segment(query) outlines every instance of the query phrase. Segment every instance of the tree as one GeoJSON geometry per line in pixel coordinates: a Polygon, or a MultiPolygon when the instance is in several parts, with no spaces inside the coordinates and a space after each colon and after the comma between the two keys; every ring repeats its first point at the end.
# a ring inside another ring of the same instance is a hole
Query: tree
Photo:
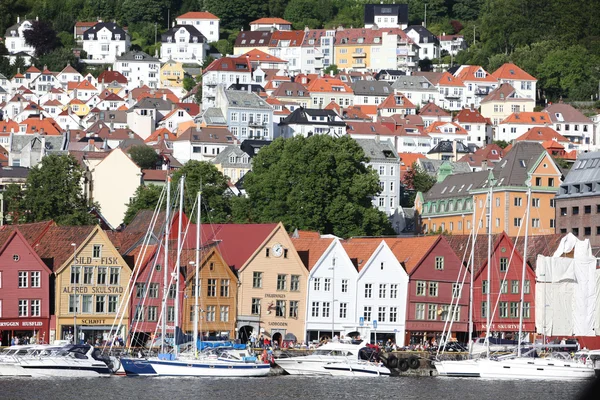
{"type": "Polygon", "coordinates": [[[372,198],[379,193],[379,177],[374,170],[366,166],[367,159],[361,147],[349,136],[335,138],[325,135],[315,135],[308,138],[300,136],[288,139],[278,138],[268,146],[262,148],[253,161],[253,170],[246,175],[244,184],[250,200],[242,207],[234,207],[246,211],[245,215],[233,215],[234,220],[247,220],[259,222],[282,222],[290,229],[296,228],[314,230],[343,237],[366,235],[379,235],[393,232],[387,216],[372,206],[372,198]]]}
{"type": "Polygon", "coordinates": [[[38,166],[30,170],[25,187],[25,194],[23,200],[23,207],[26,211],[24,219],[28,222],[34,222],[52,219],[59,224],[77,225],[94,224],[94,218],[89,212],[88,204],[82,192],[81,184],[84,172],[74,157],[70,155],[48,155],[43,158],[38,166]]]}
{"type": "Polygon", "coordinates": [[[166,11],[169,6],[169,0],[123,0],[120,4],[120,9],[121,23],[126,24],[138,23],[145,22],[153,24],[156,22],[162,25],[166,18],[166,11]]]}
{"type": "Polygon", "coordinates": [[[131,147],[128,152],[131,158],[136,164],[136,165],[142,169],[155,169],[159,160],[159,156],[153,148],[149,146],[145,145],[137,145],[131,147]]]}
{"type": "Polygon", "coordinates": [[[184,209],[190,218],[195,218],[195,213],[192,213],[192,207],[196,199],[197,192],[202,188],[202,220],[210,222],[225,222],[229,220],[231,213],[228,182],[227,178],[212,164],[204,161],[200,161],[190,160],[174,173],[172,179],[172,188],[174,193],[181,177],[185,175],[185,188],[184,209]]]}
{"type": "Polygon", "coordinates": [[[492,143],[497,145],[503,149],[505,149],[509,144],[510,143],[504,140],[494,140],[492,143]]]}
{"type": "Polygon", "coordinates": [[[202,66],[202,68],[203,70],[207,68],[215,59],[215,58],[211,56],[207,56],[204,60],[202,66]]]}
{"type": "Polygon", "coordinates": [[[27,29],[23,33],[26,43],[35,49],[35,55],[38,57],[49,53],[57,47],[59,43],[56,32],[49,23],[41,20],[39,21],[36,20],[31,23],[31,29],[27,29]]]}
{"type": "MultiPolygon", "coordinates": [[[[140,210],[154,210],[159,200],[163,188],[155,185],[147,185],[149,186],[140,185],[136,191],[133,199],[131,199],[124,217],[124,224],[129,224],[140,210]]],[[[165,209],[164,201],[160,209],[165,209]]]]}
{"type": "Polygon", "coordinates": [[[196,83],[195,82],[193,78],[189,76],[185,76],[183,80],[183,87],[186,92],[188,92],[193,89],[196,83]]]}
{"type": "Polygon", "coordinates": [[[233,29],[238,31],[242,28],[247,28],[251,21],[266,15],[266,11],[268,8],[268,2],[255,2],[244,0],[204,0],[203,5],[206,10],[218,16],[221,20],[221,28],[226,29],[233,29]]]}
{"type": "Polygon", "coordinates": [[[285,10],[284,18],[292,23],[295,29],[304,29],[306,25],[310,28],[319,28],[323,26],[325,22],[330,20],[333,16],[333,8],[331,0],[290,0],[285,10]]]}
{"type": "Polygon", "coordinates": [[[482,0],[456,0],[452,8],[452,13],[454,17],[462,21],[467,21],[476,20],[479,15],[481,7],[484,1],[482,0]]]}
{"type": "Polygon", "coordinates": [[[8,184],[3,194],[3,199],[5,203],[6,207],[6,219],[5,223],[15,224],[21,222],[24,215],[23,204],[23,198],[24,194],[23,190],[21,186],[16,184],[8,184]]]}
{"type": "Polygon", "coordinates": [[[46,54],[39,57],[35,63],[38,68],[42,70],[45,65],[50,71],[60,71],[69,64],[73,66],[74,68],[79,69],[79,59],[73,54],[72,50],[65,48],[57,48],[51,52],[46,54]]]}
{"type": "Polygon", "coordinates": [[[436,179],[423,170],[415,161],[409,170],[402,176],[402,182],[409,193],[408,198],[406,201],[406,206],[411,207],[413,206],[416,195],[419,192],[425,193],[436,183],[436,179]]]}
{"type": "Polygon", "coordinates": [[[323,69],[323,73],[327,75],[336,75],[339,73],[339,69],[337,65],[335,64],[331,64],[323,69]]]}

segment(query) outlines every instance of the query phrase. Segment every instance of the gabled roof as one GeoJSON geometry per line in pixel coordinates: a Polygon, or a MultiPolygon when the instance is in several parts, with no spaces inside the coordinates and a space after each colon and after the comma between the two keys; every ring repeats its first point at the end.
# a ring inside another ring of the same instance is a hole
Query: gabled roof
{"type": "Polygon", "coordinates": [[[464,82],[468,81],[493,83],[497,83],[497,78],[491,75],[480,66],[474,65],[464,65],[459,68],[455,74],[455,76],[462,80],[464,82]],[[484,77],[477,77],[476,74],[478,72],[483,72],[484,77]]]}
{"type": "Polygon", "coordinates": [[[472,123],[487,124],[490,122],[484,117],[475,109],[463,108],[454,118],[454,122],[461,123],[472,123]]]}
{"type": "Polygon", "coordinates": [[[426,128],[426,132],[430,134],[442,134],[447,133],[443,131],[444,127],[450,126],[454,128],[454,134],[467,135],[468,133],[463,127],[454,122],[435,121],[426,128]]]}
{"type": "Polygon", "coordinates": [[[262,25],[270,24],[291,25],[292,23],[288,21],[281,18],[261,18],[250,22],[250,25],[255,25],[264,24],[262,25]]]}
{"type": "Polygon", "coordinates": [[[98,77],[98,83],[106,83],[117,82],[121,84],[125,84],[125,86],[128,82],[127,78],[122,74],[120,72],[116,71],[104,70],[106,71],[101,72],[99,76],[98,77]]]}
{"type": "Polygon", "coordinates": [[[24,72],[29,73],[41,73],[41,71],[33,65],[32,65],[24,72]]]}
{"type": "Polygon", "coordinates": [[[41,238],[35,248],[36,253],[43,259],[52,259],[52,269],[56,272],[69,259],[73,256],[73,248],[70,243],[76,243],[79,249],[90,235],[96,228],[96,226],[62,226],[52,225],[47,231],[45,235],[41,238]]]}
{"type": "Polygon", "coordinates": [[[239,56],[239,58],[246,58],[252,63],[259,63],[264,62],[271,63],[286,64],[289,62],[287,61],[269,54],[257,49],[253,49],[239,56]]]}
{"type": "Polygon", "coordinates": [[[91,82],[86,79],[83,80],[75,86],[75,89],[80,90],[97,91],[97,89],[91,82]]]}
{"type": "Polygon", "coordinates": [[[281,82],[279,87],[274,90],[272,94],[273,97],[310,97],[310,92],[301,84],[297,82],[281,82]]]}
{"type": "Polygon", "coordinates": [[[483,103],[493,101],[503,101],[507,100],[516,101],[530,101],[534,102],[535,100],[531,99],[518,97],[518,95],[514,87],[507,83],[502,83],[501,85],[492,91],[480,101],[483,103]]]}
{"type": "Polygon", "coordinates": [[[431,117],[429,116],[438,117],[436,116],[445,117],[450,117],[451,115],[436,104],[433,102],[428,102],[425,106],[420,109],[418,114],[422,117],[431,117]]]}
{"type": "Polygon", "coordinates": [[[272,31],[255,30],[257,31],[241,31],[236,38],[234,45],[234,47],[267,47],[270,41],[272,35],[272,31]]]}
{"type": "Polygon", "coordinates": [[[177,19],[199,19],[216,20],[220,20],[220,18],[209,12],[204,11],[202,12],[188,12],[184,14],[177,17],[177,19]]]}
{"type": "Polygon", "coordinates": [[[388,95],[385,100],[378,105],[377,109],[392,109],[396,108],[401,109],[416,109],[416,107],[406,96],[401,93],[393,93],[388,95]]]}
{"type": "Polygon", "coordinates": [[[269,47],[279,47],[281,41],[285,41],[289,42],[285,47],[297,47],[301,46],[304,39],[305,31],[303,30],[296,30],[294,31],[275,31],[272,35],[269,43],[269,47]]]}
{"type": "Polygon", "coordinates": [[[560,134],[552,128],[545,126],[538,127],[532,127],[526,132],[522,135],[515,139],[515,141],[534,141],[542,143],[549,140],[553,140],[558,142],[569,143],[569,139],[560,134]]]}
{"type": "Polygon", "coordinates": [[[125,41],[127,33],[125,30],[115,23],[111,22],[98,22],[88,29],[83,33],[83,40],[99,40],[97,33],[105,27],[111,34],[111,40],[117,40],[115,35],[120,35],[120,40],[125,41]],[[91,34],[93,34],[93,38],[88,37],[91,34]]]}
{"type": "MultiPolygon", "coordinates": [[[[341,118],[348,121],[351,120],[356,120],[368,122],[373,119],[363,110],[365,107],[360,105],[356,105],[337,110],[341,113],[341,118]]],[[[368,106],[366,111],[372,111],[368,107],[374,107],[374,114],[378,113],[377,112],[377,106],[371,105],[373,106],[368,106]]]]}
{"type": "Polygon", "coordinates": [[[524,187],[529,176],[528,174],[542,155],[547,153],[540,143],[534,142],[521,141],[515,143],[502,161],[496,164],[493,170],[494,175],[498,182],[496,186],[520,186],[524,187]]]}
{"type": "Polygon", "coordinates": [[[547,106],[544,112],[548,113],[552,122],[557,123],[585,123],[590,124],[593,122],[581,112],[569,104],[561,103],[552,103],[547,106]]]}
{"type": "Polygon", "coordinates": [[[394,135],[394,132],[380,122],[365,122],[347,121],[347,133],[351,135],[354,134],[359,135],[363,134],[368,135],[373,135],[377,134],[382,135],[394,135]]]}
{"type": "Polygon", "coordinates": [[[341,241],[341,243],[346,253],[353,263],[359,272],[363,269],[375,251],[379,246],[383,240],[382,238],[373,237],[371,238],[351,238],[347,240],[341,241]]]}
{"type": "Polygon", "coordinates": [[[285,125],[296,124],[322,125],[333,126],[346,126],[346,122],[341,121],[337,113],[333,110],[317,109],[311,109],[300,107],[296,109],[280,123],[285,125]],[[320,118],[316,120],[312,120],[312,118],[320,118]],[[322,121],[319,119],[323,117],[322,121]]]}
{"type": "Polygon", "coordinates": [[[299,238],[292,237],[291,240],[300,258],[305,266],[309,271],[312,270],[315,265],[332,243],[334,239],[330,237],[321,237],[316,231],[315,234],[309,237],[297,237],[299,238]]]}
{"type": "Polygon", "coordinates": [[[512,63],[505,63],[495,71],[491,74],[497,79],[510,80],[520,80],[537,81],[537,79],[532,76],[516,65],[512,63]]]}
{"type": "Polygon", "coordinates": [[[501,122],[501,124],[515,124],[538,125],[542,125],[551,123],[550,115],[545,112],[515,112],[510,115],[501,122]]]}
{"type": "Polygon", "coordinates": [[[325,92],[330,93],[332,92],[344,94],[354,94],[350,86],[338,79],[334,78],[323,78],[319,77],[310,82],[307,86],[307,88],[311,93],[316,92],[325,92]],[[339,91],[337,90],[333,90],[334,87],[344,89],[339,91]]]}
{"type": "Polygon", "coordinates": [[[212,143],[231,144],[236,140],[227,127],[205,127],[199,130],[194,126],[188,128],[177,136],[173,141],[189,141],[195,143],[212,143]]]}
{"type": "Polygon", "coordinates": [[[440,239],[442,235],[431,235],[433,236],[397,238],[383,238],[397,259],[404,267],[407,273],[410,274],[432,248],[440,239]]]}
{"type": "Polygon", "coordinates": [[[224,72],[226,71],[239,73],[244,72],[251,73],[251,68],[249,60],[244,57],[222,57],[222,58],[214,60],[208,67],[203,70],[203,75],[211,71],[220,71],[224,72]]]}
{"type": "Polygon", "coordinates": [[[414,75],[417,76],[422,76],[426,78],[434,85],[445,86],[465,86],[464,82],[460,79],[454,76],[448,72],[415,72],[414,75]]]}
{"type": "Polygon", "coordinates": [[[422,154],[418,153],[398,153],[400,159],[401,167],[401,171],[407,171],[412,168],[413,163],[415,163],[418,159],[422,158],[426,158],[426,156],[422,154]]]}
{"type": "Polygon", "coordinates": [[[384,81],[368,80],[359,80],[351,83],[350,85],[355,95],[368,96],[384,96],[386,97],[393,93],[393,90],[388,83],[384,81]]]}
{"type": "Polygon", "coordinates": [[[177,24],[169,29],[165,32],[161,34],[161,43],[169,43],[169,40],[177,41],[179,44],[181,41],[174,37],[182,29],[188,32],[188,39],[187,43],[202,43],[207,41],[206,37],[194,26],[190,24],[177,24]]]}

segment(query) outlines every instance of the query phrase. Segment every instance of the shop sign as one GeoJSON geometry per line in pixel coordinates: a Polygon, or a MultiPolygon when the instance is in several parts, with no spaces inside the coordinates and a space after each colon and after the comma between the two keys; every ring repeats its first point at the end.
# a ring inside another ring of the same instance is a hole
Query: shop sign
{"type": "Polygon", "coordinates": [[[62,293],[73,294],[123,294],[124,290],[123,287],[115,286],[96,286],[92,287],[84,286],[67,286],[69,287],[64,287],[62,293]]]}
{"type": "Polygon", "coordinates": [[[41,321],[0,321],[0,329],[3,328],[36,328],[43,327],[44,323],[41,321]]]}
{"type": "MultiPolygon", "coordinates": [[[[491,326],[490,330],[497,330],[514,331],[518,331],[519,329],[519,324],[517,323],[505,323],[501,324],[491,324],[491,326]]],[[[523,324],[523,330],[526,331],[534,331],[535,329],[532,323],[528,323],[530,324],[523,324]]],[[[487,324],[481,324],[479,330],[483,330],[481,331],[487,330],[487,324]]]]}
{"type": "Polygon", "coordinates": [[[273,321],[269,321],[268,324],[270,326],[283,326],[287,327],[288,325],[288,323],[286,322],[273,321]]]}
{"type": "Polygon", "coordinates": [[[285,299],[286,297],[286,295],[284,294],[278,294],[266,293],[265,296],[267,298],[278,298],[285,299]]]}
{"type": "Polygon", "coordinates": [[[104,319],[83,319],[79,322],[83,325],[104,325],[106,320],[104,319]]]}
{"type": "Polygon", "coordinates": [[[118,261],[118,257],[101,257],[100,259],[100,263],[97,262],[98,259],[95,259],[91,257],[78,257],[74,260],[76,264],[87,265],[100,265],[98,264],[107,265],[120,265],[118,261]]]}

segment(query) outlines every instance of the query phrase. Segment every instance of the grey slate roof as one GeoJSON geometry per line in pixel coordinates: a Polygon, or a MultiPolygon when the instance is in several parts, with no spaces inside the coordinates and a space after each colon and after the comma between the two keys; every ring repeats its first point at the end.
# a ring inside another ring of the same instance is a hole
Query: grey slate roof
{"type": "Polygon", "coordinates": [[[155,57],[151,56],[144,52],[140,51],[130,51],[120,56],[117,56],[116,59],[118,61],[141,62],[151,62],[160,63],[159,59],[155,57]]]}
{"type": "Polygon", "coordinates": [[[386,69],[382,69],[374,76],[375,80],[379,80],[383,77],[387,77],[388,75],[391,77],[395,77],[397,78],[402,76],[406,76],[406,72],[401,70],[386,69]]]}
{"type": "Polygon", "coordinates": [[[561,185],[559,192],[555,198],[559,199],[592,196],[596,196],[600,195],[600,152],[590,152],[586,153],[581,153],[561,185]]]}
{"type": "Polygon", "coordinates": [[[593,122],[581,112],[569,104],[561,103],[553,103],[544,110],[550,115],[550,119],[555,123],[585,123],[590,124],[593,122]]]}
{"type": "Polygon", "coordinates": [[[436,177],[439,169],[442,164],[450,164],[452,168],[453,173],[468,173],[472,171],[468,163],[458,161],[456,162],[444,160],[436,160],[424,158],[416,159],[416,163],[426,172],[431,176],[436,177]]]}
{"type": "Polygon", "coordinates": [[[120,40],[126,40],[127,32],[122,28],[115,23],[111,22],[99,22],[92,27],[87,30],[83,33],[83,40],[98,40],[97,32],[101,30],[101,29],[105,27],[112,33],[111,40],[116,40],[115,35],[120,34],[120,40]],[[89,39],[89,34],[94,34],[93,39],[89,39]]]}
{"type": "Polygon", "coordinates": [[[220,164],[222,168],[241,167],[246,166],[248,169],[251,166],[249,154],[245,153],[241,148],[235,145],[230,145],[221,151],[211,162],[214,164],[220,164]],[[236,157],[236,160],[233,164],[230,160],[231,156],[236,157]],[[248,161],[244,164],[242,160],[245,156],[248,161]]]}
{"type": "MultiPolygon", "coordinates": [[[[12,136],[11,153],[19,153],[25,147],[31,143],[34,150],[41,150],[41,136],[38,134],[28,134],[26,135],[16,134],[12,136]]],[[[64,151],[65,141],[65,137],[62,135],[44,135],[45,141],[46,152],[53,153],[64,151]]]]}
{"type": "Polygon", "coordinates": [[[441,182],[436,183],[424,196],[425,201],[458,197],[468,197],[472,195],[468,192],[474,188],[483,187],[489,176],[489,171],[479,171],[477,172],[473,172],[449,175],[441,182]]]}
{"type": "Polygon", "coordinates": [[[172,106],[172,102],[169,100],[165,100],[161,98],[157,98],[145,97],[133,106],[131,109],[150,109],[167,110],[171,110],[172,106]]]}
{"type": "Polygon", "coordinates": [[[419,35],[419,44],[428,43],[434,43],[439,45],[439,38],[428,30],[422,25],[410,25],[404,30],[406,34],[412,30],[416,31],[419,35]],[[427,41],[423,40],[427,37],[427,41]]]}
{"type": "Polygon", "coordinates": [[[205,110],[201,117],[208,125],[226,125],[227,122],[220,108],[210,107],[205,110]]]}
{"type": "Polygon", "coordinates": [[[250,91],[254,93],[258,94],[262,92],[265,92],[264,88],[260,84],[242,83],[233,83],[227,88],[228,90],[241,91],[248,91],[248,87],[250,86],[250,91]]]}
{"type": "Polygon", "coordinates": [[[175,34],[182,28],[186,30],[189,34],[189,43],[194,43],[194,38],[196,38],[198,43],[202,43],[207,41],[206,37],[192,25],[185,24],[181,25],[176,25],[161,35],[161,43],[168,43],[168,38],[171,37],[172,43],[178,43],[175,34]]]}
{"type": "MultiPolygon", "coordinates": [[[[428,152],[428,154],[443,153],[453,153],[453,141],[446,140],[441,141],[428,152]]],[[[471,149],[465,144],[461,141],[456,141],[457,149],[457,154],[467,154],[472,153],[471,149]]]]}
{"type": "Polygon", "coordinates": [[[393,89],[396,89],[402,92],[404,90],[413,90],[424,91],[437,92],[437,90],[433,84],[424,76],[401,76],[391,85],[393,89]]]}
{"type": "Polygon", "coordinates": [[[547,151],[540,143],[534,142],[526,142],[523,141],[515,143],[510,151],[506,155],[502,161],[496,164],[493,170],[494,175],[497,180],[497,186],[525,186],[525,181],[528,177],[528,173],[540,156],[547,151]]]}
{"type": "Polygon", "coordinates": [[[359,80],[351,83],[350,85],[355,95],[370,96],[389,96],[393,91],[388,83],[384,81],[370,80],[359,80]]]}
{"type": "Polygon", "coordinates": [[[29,173],[30,169],[25,167],[9,166],[4,167],[0,168],[0,179],[6,178],[10,178],[15,179],[15,178],[26,179],[29,173]]]}
{"type": "Polygon", "coordinates": [[[279,125],[301,124],[335,126],[346,126],[346,122],[339,120],[339,116],[332,110],[318,109],[309,109],[301,107],[296,109],[282,121],[279,125]],[[309,119],[308,117],[323,117],[323,120],[314,121],[309,119]]]}
{"type": "Polygon", "coordinates": [[[230,107],[256,108],[261,109],[271,109],[271,106],[267,103],[264,100],[254,93],[245,91],[225,90],[224,92],[230,107]]]}
{"type": "Polygon", "coordinates": [[[279,87],[274,90],[272,96],[277,98],[282,97],[310,97],[310,92],[303,85],[298,82],[282,82],[279,87]]]}
{"type": "Polygon", "coordinates": [[[363,149],[366,157],[370,158],[370,162],[377,162],[388,161],[395,162],[399,163],[399,156],[393,144],[390,139],[383,141],[384,140],[368,139],[354,139],[363,149]]]}

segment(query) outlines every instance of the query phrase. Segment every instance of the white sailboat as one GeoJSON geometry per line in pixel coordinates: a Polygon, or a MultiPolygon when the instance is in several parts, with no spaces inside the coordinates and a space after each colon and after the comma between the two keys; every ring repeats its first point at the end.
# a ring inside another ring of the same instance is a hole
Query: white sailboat
{"type": "MultiPolygon", "coordinates": [[[[196,342],[198,336],[199,306],[198,308],[200,261],[200,246],[201,192],[199,192],[197,198],[196,251],[196,281],[194,319],[194,350],[188,353],[179,354],[179,347],[176,340],[173,354],[161,353],[158,357],[154,357],[143,360],[135,359],[122,359],[123,367],[128,375],[147,376],[212,377],[250,377],[267,376],[270,372],[270,364],[261,362],[249,352],[246,346],[239,346],[233,345],[229,347],[218,348],[198,353],[196,342]]],[[[178,309],[179,281],[178,276],[181,247],[181,235],[183,200],[184,177],[180,181],[180,206],[176,274],[175,323],[176,331],[179,324],[178,319],[178,309]]]]}
{"type": "Polygon", "coordinates": [[[499,357],[483,359],[478,362],[480,377],[490,379],[521,379],[544,380],[570,380],[589,379],[595,377],[595,372],[591,363],[583,363],[565,353],[560,353],[544,358],[538,358],[536,348],[529,350],[526,354],[522,354],[521,338],[523,331],[523,320],[524,286],[527,255],[528,233],[531,196],[531,187],[529,187],[527,194],[526,228],[525,235],[522,278],[521,283],[521,294],[519,312],[520,317],[517,354],[499,357]]]}

